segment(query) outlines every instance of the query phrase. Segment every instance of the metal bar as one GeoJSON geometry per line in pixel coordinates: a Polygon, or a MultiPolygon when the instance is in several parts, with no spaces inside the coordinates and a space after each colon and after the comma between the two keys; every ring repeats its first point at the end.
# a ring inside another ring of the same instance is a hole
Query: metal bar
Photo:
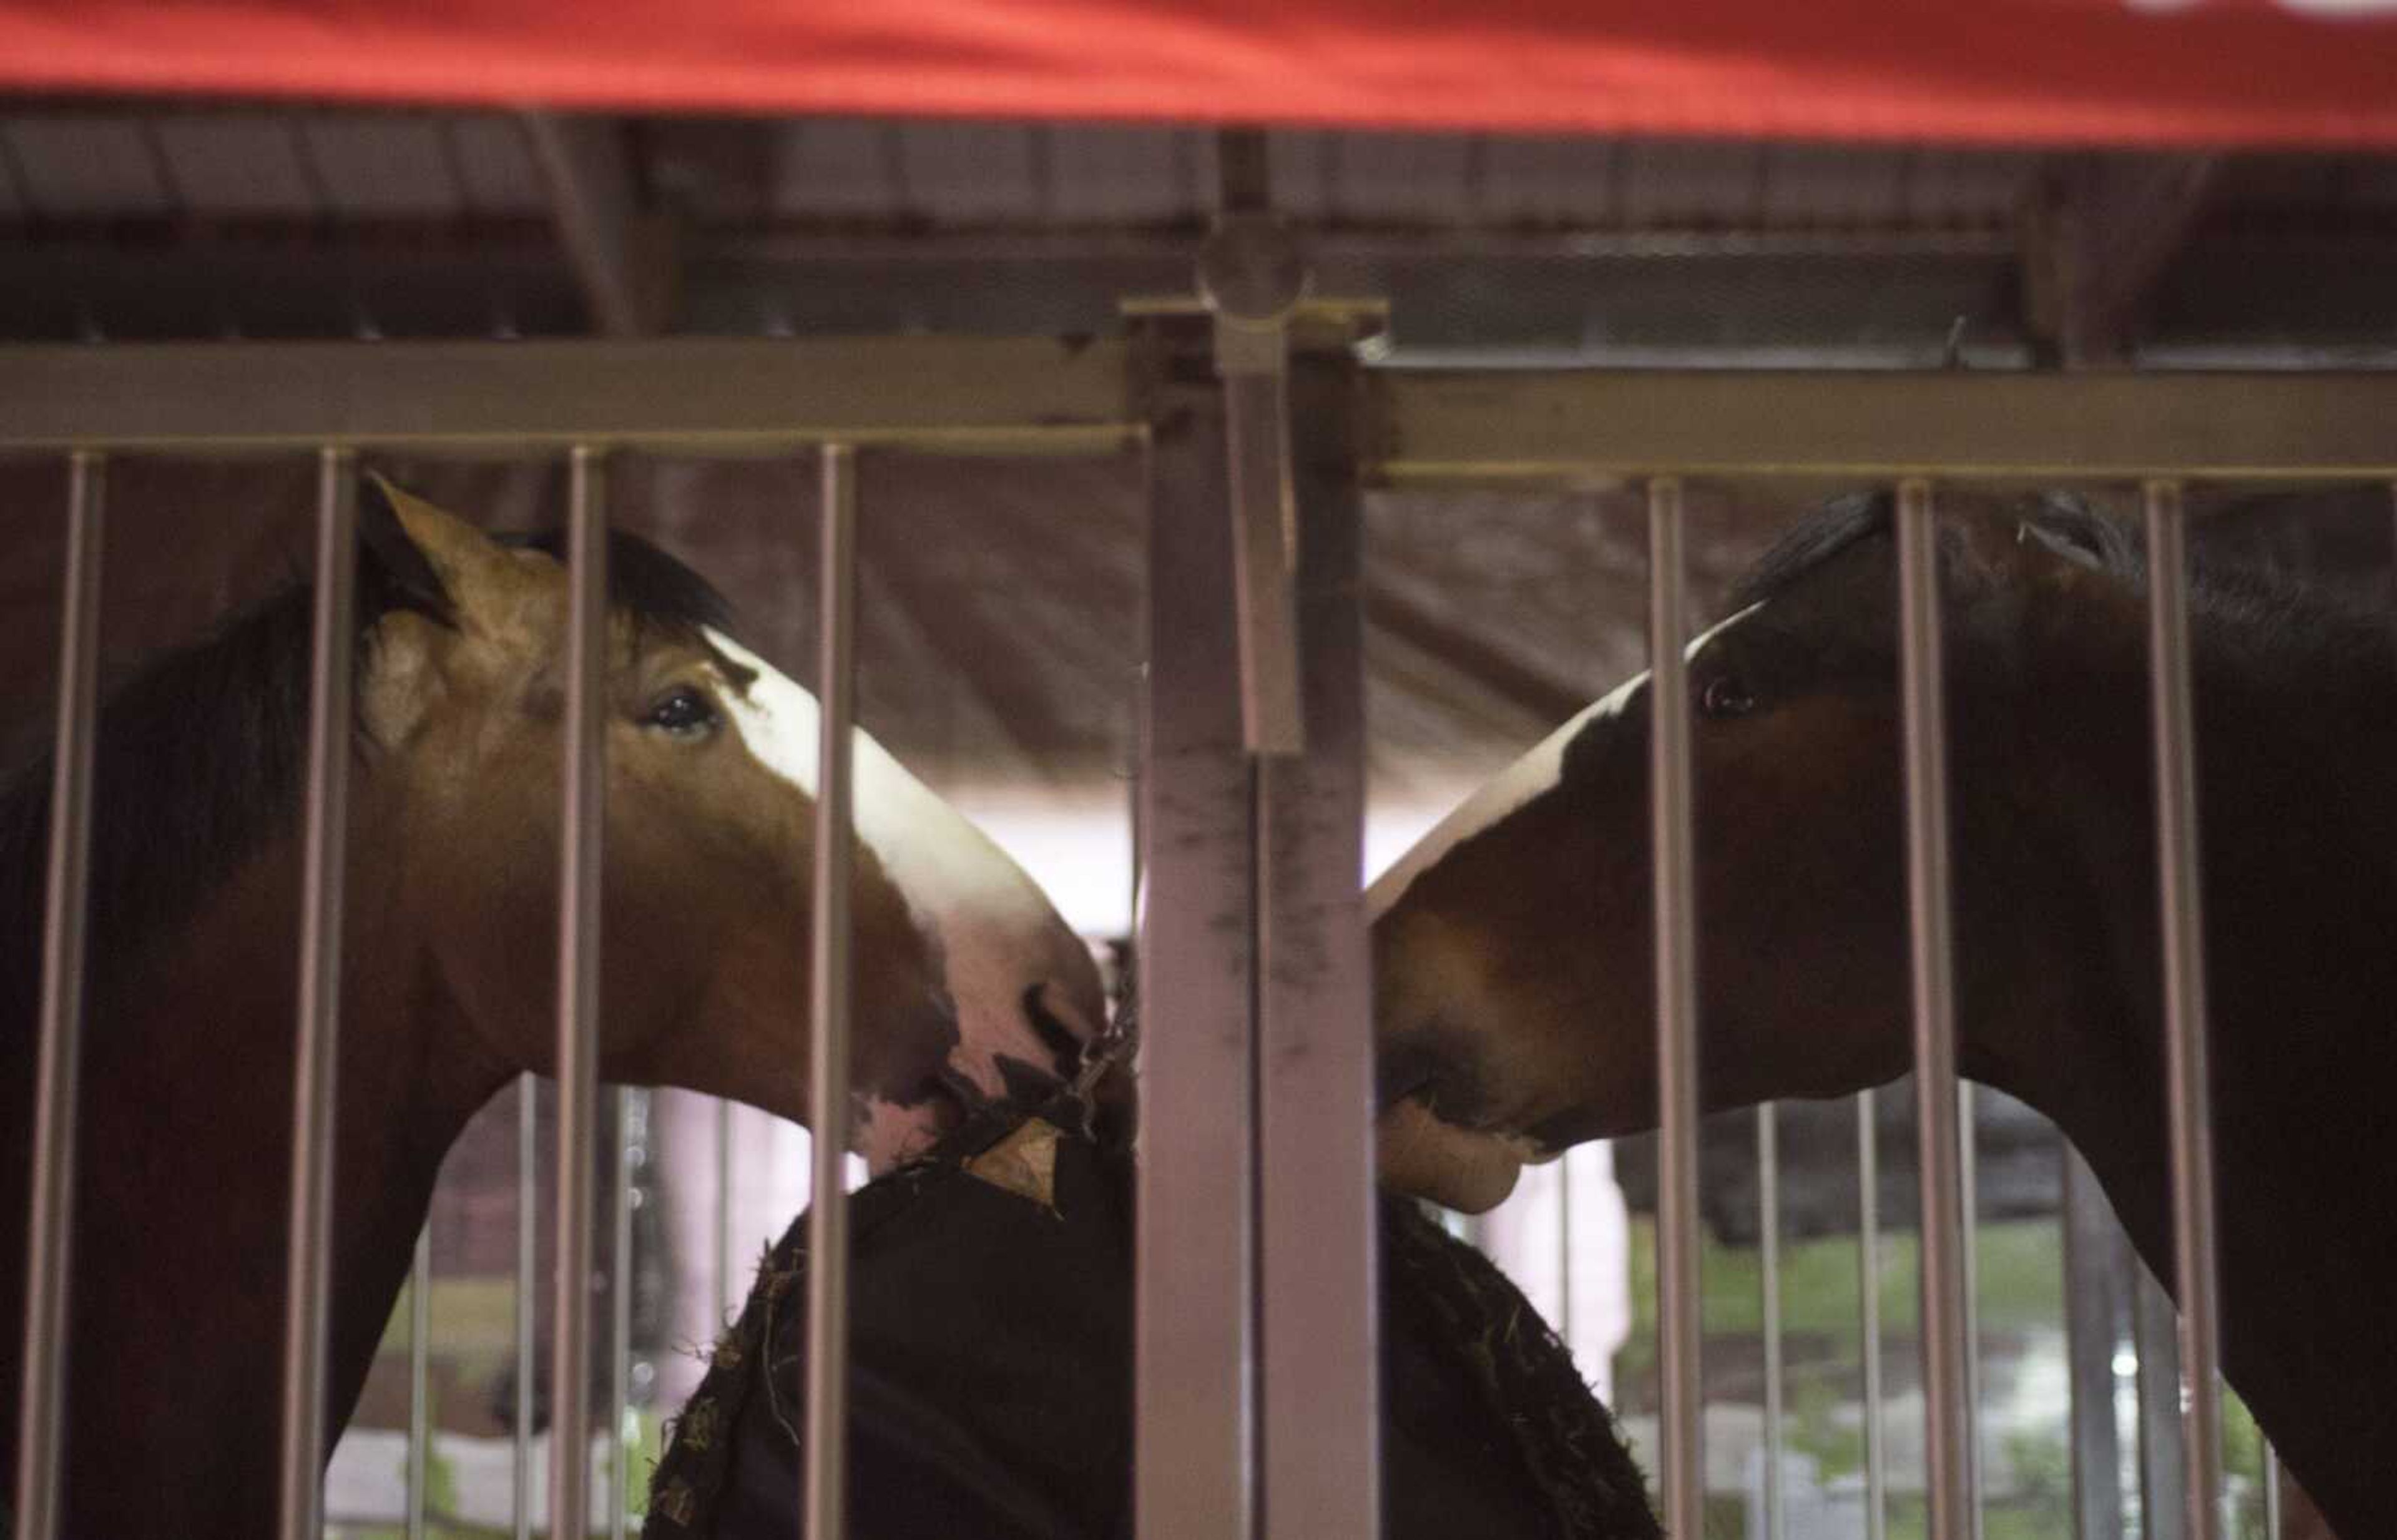
{"type": "Polygon", "coordinates": [[[1231,471],[1236,603],[1240,639],[1239,674],[1244,740],[1252,754],[1285,756],[1300,754],[1306,748],[1294,559],[1299,539],[1291,471],[1291,438],[1286,372],[1226,371],[1224,381],[1231,471]]]}
{"type": "Polygon", "coordinates": [[[810,1039],[811,1208],[809,1239],[808,1355],[804,1534],[807,1540],[839,1540],[845,1529],[849,1274],[848,1212],[843,1157],[850,1144],[850,877],[853,851],[851,756],[854,712],[854,629],[856,485],[854,451],[847,445],[826,445],[821,458],[819,693],[821,723],[812,880],[810,1039]]]}
{"type": "Polygon", "coordinates": [[[607,507],[604,455],[591,446],[576,445],[570,453],[569,546],[569,600],[562,783],[558,974],[556,1265],[552,1357],[550,1533],[580,1537],[589,1532],[591,1299],[600,971],[607,657],[607,507]]]}
{"type": "Polygon", "coordinates": [[[1957,1087],[1958,1117],[1959,1258],[1963,1293],[1963,1362],[1965,1403],[1970,1410],[1975,1454],[1969,1472],[1972,1486],[1966,1495],[1973,1540],[1980,1540],[1983,1529],[1981,1478],[1982,1453],[1978,1444],[1982,1383],[1979,1319],[1975,1087],[1961,1078],[1957,1087]]]}
{"type": "Polygon", "coordinates": [[[715,1143],[716,1198],[714,1222],[715,1267],[715,1332],[722,1332],[730,1321],[737,1264],[734,1255],[733,1181],[734,1121],[737,1105],[729,1099],[718,1098],[716,1108],[715,1143]]]}
{"type": "Polygon", "coordinates": [[[624,1540],[628,1513],[629,1447],[627,1430],[630,1405],[632,1263],[632,1188],[636,1161],[636,1119],[640,1093],[631,1087],[619,1086],[616,1094],[617,1133],[613,1192],[610,1262],[610,1486],[608,1507],[610,1540],[624,1540]]]}
{"type": "Polygon", "coordinates": [[[308,782],[305,800],[285,1336],[280,1513],[283,1540],[314,1540],[321,1526],[325,1431],[325,1382],[333,1227],[332,1199],[348,771],[351,754],[355,517],[355,464],[347,451],[326,448],[318,455],[317,539],[313,609],[308,782]]]}
{"type": "Polygon", "coordinates": [[[1859,1249],[1861,1333],[1864,1413],[1867,1540],[1886,1540],[1887,1453],[1883,1414],[1884,1391],[1881,1333],[1879,1173],[1875,1091],[1868,1087],[1855,1097],[1858,1120],[1859,1249]]]}
{"type": "Polygon", "coordinates": [[[1915,1070],[1920,1152],[1922,1308],[1928,1531],[1931,1540],[1970,1540],[1973,1466],[1972,1407],[1965,1359],[1966,1319],[1958,1118],[1959,1103],[1952,990],[1948,830],[1935,510],[1929,482],[1909,479],[1897,489],[1897,533],[1915,1070]]]}
{"type": "Polygon", "coordinates": [[[2142,1540],[2189,1540],[2184,1495],[2188,1482],[2188,1467],[2180,1435],[2182,1378],[2176,1314],[2172,1299],[2151,1273],[2136,1266],[2133,1289],[2133,1329],[2137,1359],[2136,1391],[2141,1486],[2142,1540]]]}
{"type": "MultiPolygon", "coordinates": [[[[1143,900],[1136,953],[1143,1026],[1135,1290],[1134,1520],[1139,1540],[1244,1540],[1252,1531],[1254,993],[1252,771],[1241,740],[1222,397],[1210,382],[1185,382],[1164,356],[1146,368],[1158,428],[1149,457],[1146,599],[1150,674],[1144,722],[1143,900]]],[[[1148,343],[1163,353],[1170,341],[1151,333],[1148,343]]]]}
{"type": "Polygon", "coordinates": [[[1126,351],[1115,341],[887,337],[724,340],[331,343],[0,347],[0,449],[64,449],[111,444],[127,449],[253,453],[335,445],[558,450],[599,443],[660,451],[778,453],[818,442],[897,443],[962,450],[1108,452],[1137,435],[1126,405],[1126,351]]]}
{"type": "Polygon", "coordinates": [[[1649,640],[1652,710],[1651,778],[1659,1122],[1659,1185],[1657,1222],[1659,1365],[1661,1396],[1659,1485],[1668,1533],[1695,1536],[1703,1531],[1704,1476],[1698,1191],[1698,1055],[1690,733],[1684,643],[1687,627],[1682,538],[1682,484],[1673,476],[1658,476],[1648,483],[1650,593],[1649,640]]]}
{"type": "Polygon", "coordinates": [[[2118,1223],[2084,1158],[2067,1141],[2059,1139],[2065,1229],[2064,1271],[2071,1462],[2077,1540],[2123,1540],[2124,1520],[2121,1444],[2116,1414],[2117,1279],[2128,1260],[2118,1223]]]}
{"type": "Polygon", "coordinates": [[[1780,1195],[1776,1104],[1760,1103],[1755,1112],[1758,1145],[1761,1329],[1763,1343],[1764,1413],[1763,1443],[1765,1465],[1763,1493],[1765,1540],[1780,1540],[1784,1531],[1783,1473],[1785,1364],[1780,1292],[1780,1195]]]}
{"type": "Polygon", "coordinates": [[[104,461],[97,454],[78,451],[70,458],[49,824],[23,1331],[14,1533],[29,1540],[54,1540],[63,1530],[60,1475],[65,1435],[65,1371],[68,1349],[78,1082],[87,927],[88,832],[97,728],[96,686],[104,530],[104,461]]]}
{"type": "Polygon", "coordinates": [[[528,1072],[517,1078],[517,1212],[516,1281],[514,1300],[515,1400],[513,1422],[512,1503],[514,1540],[531,1540],[533,1513],[532,1465],[536,1314],[538,1159],[537,1117],[538,1079],[528,1072]]]}
{"type": "Polygon", "coordinates": [[[1353,478],[1353,373],[1339,367],[1301,360],[1292,364],[1292,394],[1310,457],[1298,484],[1297,657],[1306,728],[1304,755],[1262,761],[1258,768],[1258,1120],[1259,1332],[1264,1350],[1260,1444],[1265,1534],[1273,1540],[1377,1540],[1381,1536],[1373,1062],[1370,952],[1360,885],[1365,795],[1359,501],[1353,478]]]}
{"type": "Polygon", "coordinates": [[[1573,1246],[1572,1151],[1556,1161],[1558,1302],[1557,1318],[1554,1324],[1558,1335],[1570,1350],[1575,1346],[1573,1246]]]}
{"type": "Polygon", "coordinates": [[[2167,1064],[2183,1417],[2189,1540],[2216,1540],[2219,1533],[2220,1443],[2214,1155],[2211,1128],[2190,652],[2188,630],[2184,516],[2179,484],[2157,479],[2144,488],[2149,572],[2150,658],[2167,1064]]]}
{"type": "Polygon", "coordinates": [[[2263,1447],[2263,1499],[2265,1540],[2282,1540],[2283,1526],[2282,1490],[2282,1472],[2276,1452],[2268,1440],[2263,1447]]]}
{"type": "Polygon", "coordinates": [[[1935,475],[1998,478],[2135,478],[2148,475],[2275,479],[2396,476],[2397,374],[2174,372],[2170,374],[1743,370],[1447,370],[1414,368],[1373,372],[1382,418],[1368,460],[1385,479],[1459,478],[1587,484],[1591,475],[1809,475],[1868,480],[1935,475]]]}
{"type": "Polygon", "coordinates": [[[427,1530],[427,1500],[431,1454],[429,1362],[431,1260],[429,1222],[417,1238],[409,1281],[408,1390],[408,1457],[404,1518],[407,1540],[425,1540],[427,1530]]]}

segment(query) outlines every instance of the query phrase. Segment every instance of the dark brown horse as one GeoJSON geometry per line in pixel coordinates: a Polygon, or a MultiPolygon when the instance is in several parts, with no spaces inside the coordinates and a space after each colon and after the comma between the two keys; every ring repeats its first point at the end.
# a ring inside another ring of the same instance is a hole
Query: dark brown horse
{"type": "MultiPolygon", "coordinates": [[[[2200,570],[2191,597],[2226,1373],[2342,1535],[2397,1533],[2388,1452],[2397,1448],[2397,1337],[2387,1325],[2397,1237],[2397,1150],[2387,1135],[2397,1079],[2397,671],[2387,618],[2254,572],[2200,570]]],[[[2143,569],[2127,531],[2067,498],[1950,498],[1943,527],[1958,1021],[1962,1070],[2053,1117],[2094,1165],[2149,1266],[2171,1278],[2143,569]]],[[[1704,1095],[1709,1108],[1846,1092],[1891,1079],[1910,1066],[1893,542],[1885,498],[1841,502],[1790,534],[1741,586],[1731,620],[1690,648],[1704,1095]]],[[[1650,693],[1643,677],[1609,697],[1461,810],[1373,891],[1378,1030],[1382,1034],[1386,1178],[1473,1210],[1503,1198],[1523,1158],[1652,1127],[1655,1117],[1647,777],[1650,693]]]]}
{"type": "MultiPolygon", "coordinates": [[[[92,840],[92,909],[68,1372],[67,1533],[253,1537],[273,1532],[298,934],[298,791],[304,754],[310,596],[299,589],[239,617],[212,640],[158,663],[110,698],[100,726],[92,840]]],[[[346,1420],[400,1288],[444,1153],[475,1110],[518,1074],[552,1064],[564,569],[544,543],[504,545],[419,501],[390,491],[361,509],[356,707],[344,950],[328,1420],[346,1420]]],[[[723,605],[703,582],[651,547],[620,536],[612,548],[602,1077],[722,1093],[792,1118],[807,1106],[804,1012],[816,721],[813,699],[726,636],[723,605]]],[[[1058,1078],[1104,1016],[1092,959],[1025,877],[983,837],[861,734],[856,745],[855,976],[860,1145],[877,1169],[928,1145],[988,1101],[1058,1078]]],[[[19,1130],[0,1161],[0,1373],[13,1448],[48,770],[35,762],[0,803],[0,1070],[19,1130]]]]}

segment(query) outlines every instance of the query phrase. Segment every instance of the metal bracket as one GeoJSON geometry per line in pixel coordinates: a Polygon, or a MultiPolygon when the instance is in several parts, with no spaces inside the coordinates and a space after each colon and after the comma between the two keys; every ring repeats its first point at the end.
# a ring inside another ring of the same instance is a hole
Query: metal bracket
{"type": "Polygon", "coordinates": [[[1260,210],[1224,214],[1198,252],[1198,289],[1212,316],[1216,371],[1224,382],[1226,410],[1244,745],[1253,755],[1297,755],[1306,748],[1295,592],[1298,542],[1292,475],[1287,382],[1291,320],[1310,286],[1305,251],[1282,221],[1260,210]]]}

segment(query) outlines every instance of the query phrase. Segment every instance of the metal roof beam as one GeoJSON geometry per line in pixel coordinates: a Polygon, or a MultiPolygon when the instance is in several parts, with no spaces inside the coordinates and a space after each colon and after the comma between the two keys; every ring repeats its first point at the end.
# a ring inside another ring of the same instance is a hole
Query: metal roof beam
{"type": "Polygon", "coordinates": [[[2069,367],[2126,363],[2160,281],[2213,201],[2222,157],[2212,154],[2090,154],[2059,161],[2042,181],[2024,224],[2027,311],[2031,330],[2069,367]]]}
{"type": "Polygon", "coordinates": [[[595,331],[609,337],[640,337],[663,332],[671,319],[676,285],[673,222],[663,211],[647,204],[627,122],[615,118],[534,111],[524,119],[534,157],[548,191],[552,219],[560,243],[582,285],[595,331]]]}

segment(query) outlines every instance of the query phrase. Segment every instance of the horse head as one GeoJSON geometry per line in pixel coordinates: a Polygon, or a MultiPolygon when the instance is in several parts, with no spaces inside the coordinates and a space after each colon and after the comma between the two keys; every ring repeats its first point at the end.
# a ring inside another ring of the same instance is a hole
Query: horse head
{"type": "MultiPolygon", "coordinates": [[[[1895,561],[1888,498],[1845,499],[1793,529],[1735,590],[1729,618],[1687,644],[1704,1097],[1709,1108],[1854,1091],[1908,1069],[1906,901],[1895,561]]],[[[1587,709],[1453,812],[1371,888],[1386,1181],[1464,1209],[1483,1210],[1505,1197],[1524,1160],[1550,1158],[1575,1142],[1654,1127],[1655,1063],[1649,784],[1650,678],[1641,674],[1587,709]]],[[[2063,805],[2032,780],[1974,775],[1975,765],[2056,733],[2114,734],[2134,777],[2145,770],[2139,645],[2144,610],[2135,556],[2118,527],[2061,499],[1958,496],[1944,501],[1941,542],[1952,764],[1958,769],[1957,868],[1978,874],[1958,895],[1960,928],[1983,891],[2036,909],[2039,923],[1999,924],[1968,966],[2012,970],[2015,1009],[2065,1008],[2068,992],[2104,987],[2079,952],[2048,944],[2084,908],[2063,805]],[[2098,657],[2122,673],[2072,675],[2098,657]],[[2069,690],[2104,711],[2059,704],[2069,690]]]]}
{"type": "MultiPolygon", "coordinates": [[[[818,720],[815,699],[730,635],[724,604],[702,581],[647,544],[619,536],[610,548],[600,1074],[607,1079],[687,1086],[798,1118],[807,1105],[806,1012],[818,720]]],[[[543,1072],[554,1065],[553,971],[527,961],[554,956],[567,602],[566,569],[542,543],[506,544],[409,494],[380,484],[362,512],[361,542],[375,619],[364,636],[356,699],[366,780],[394,822],[383,849],[398,867],[394,902],[420,938],[423,971],[495,1058],[543,1072]]],[[[1104,999],[1091,957],[1023,871],[861,730],[854,743],[854,1056],[861,1147],[877,1169],[904,1157],[976,1104],[1069,1074],[1078,1047],[1104,1023],[1104,999]]]]}

